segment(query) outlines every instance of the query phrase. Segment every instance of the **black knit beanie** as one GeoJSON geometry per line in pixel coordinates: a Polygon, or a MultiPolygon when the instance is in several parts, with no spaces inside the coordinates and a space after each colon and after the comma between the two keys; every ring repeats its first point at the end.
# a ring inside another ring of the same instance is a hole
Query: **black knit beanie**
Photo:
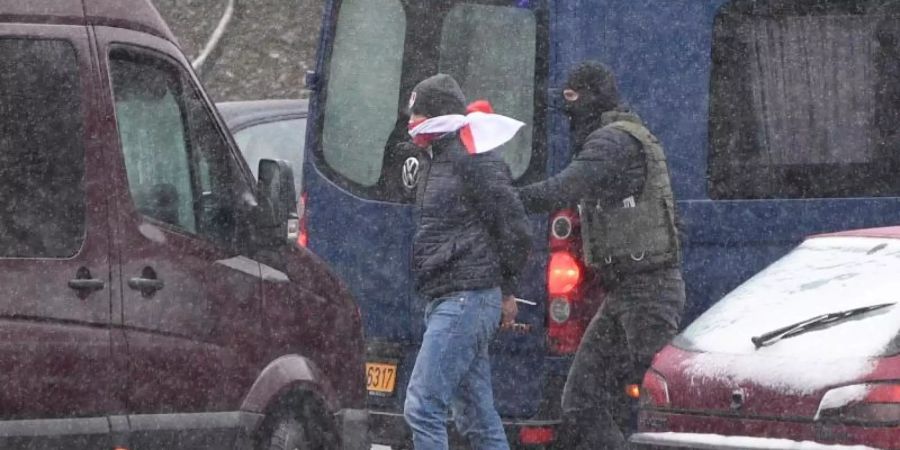
{"type": "Polygon", "coordinates": [[[443,74],[437,74],[422,81],[414,88],[410,98],[409,109],[411,114],[422,115],[428,117],[434,117],[453,114],[466,114],[466,99],[461,89],[455,79],[449,75],[443,74]]]}
{"type": "Polygon", "coordinates": [[[620,100],[616,80],[612,71],[603,64],[595,61],[585,61],[572,70],[564,87],[579,92],[580,100],[585,106],[603,112],[612,110],[619,106],[620,100]]]}

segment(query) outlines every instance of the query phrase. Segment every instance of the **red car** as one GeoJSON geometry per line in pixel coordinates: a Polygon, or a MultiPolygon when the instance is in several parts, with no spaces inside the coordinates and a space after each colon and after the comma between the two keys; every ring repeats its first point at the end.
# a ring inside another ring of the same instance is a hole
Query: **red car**
{"type": "Polygon", "coordinates": [[[633,443],[656,448],[786,449],[863,448],[900,449],[900,227],[845,232],[813,237],[720,300],[659,353],[644,379],[638,432],[630,437],[633,443]]]}

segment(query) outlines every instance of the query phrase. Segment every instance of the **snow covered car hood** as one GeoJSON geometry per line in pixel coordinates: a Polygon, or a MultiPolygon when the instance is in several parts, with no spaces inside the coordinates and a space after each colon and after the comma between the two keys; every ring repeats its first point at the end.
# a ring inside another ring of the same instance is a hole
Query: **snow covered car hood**
{"type": "Polygon", "coordinates": [[[682,373],[698,382],[704,379],[726,381],[733,385],[751,384],[790,394],[808,394],[827,387],[856,381],[873,372],[880,358],[898,353],[900,329],[900,304],[835,323],[829,327],[782,340],[758,349],[751,341],[752,337],[823,314],[883,303],[900,302],[900,239],[831,236],[809,239],[793,251],[730,293],[688,327],[674,342],[675,347],[689,351],[680,363],[682,373]]]}

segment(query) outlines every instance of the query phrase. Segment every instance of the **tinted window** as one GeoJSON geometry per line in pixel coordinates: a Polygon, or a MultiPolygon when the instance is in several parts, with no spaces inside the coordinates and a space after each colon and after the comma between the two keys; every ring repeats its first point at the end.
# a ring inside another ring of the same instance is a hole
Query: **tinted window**
{"type": "Polygon", "coordinates": [[[891,196],[900,194],[900,186],[895,175],[898,164],[898,136],[895,130],[900,108],[900,53],[900,13],[870,1],[786,3],[774,0],[761,2],[735,1],[723,8],[715,23],[711,109],[710,187],[713,198],[789,198],[891,196]]]}
{"type": "Polygon", "coordinates": [[[463,4],[455,6],[445,20],[441,44],[440,71],[454,76],[470,99],[489,99],[497,113],[513,117],[527,124],[514,140],[502,147],[503,155],[509,166],[514,177],[518,178],[528,169],[532,153],[532,138],[534,111],[534,97],[537,29],[534,14],[531,10],[505,7],[463,4]]]}
{"type": "Polygon", "coordinates": [[[0,257],[68,257],[77,253],[83,243],[85,216],[83,121],[80,99],[79,71],[75,49],[64,41],[5,39],[0,41],[0,169],[0,257]]]}
{"type": "Polygon", "coordinates": [[[290,119],[254,125],[236,132],[234,137],[254,175],[257,176],[258,163],[262,159],[278,159],[290,162],[294,171],[295,186],[299,189],[302,185],[302,175],[304,151],[304,141],[306,125],[306,119],[290,119]]]}
{"type": "Polygon", "coordinates": [[[514,139],[500,150],[517,180],[542,171],[544,163],[532,164],[532,152],[535,145],[535,119],[544,112],[537,105],[544,100],[536,83],[543,82],[536,68],[542,60],[538,46],[539,22],[535,10],[498,1],[502,6],[487,5],[482,2],[447,2],[442,6],[429,2],[375,1],[347,0],[342,2],[337,23],[336,38],[329,61],[327,93],[319,98],[325,101],[321,153],[316,155],[317,161],[325,163],[325,173],[340,185],[365,198],[401,202],[412,201],[411,189],[402,183],[404,162],[419,152],[409,142],[407,123],[407,97],[418,82],[438,72],[446,72],[456,77],[470,100],[489,99],[498,113],[516,118],[528,124],[514,139]]]}
{"type": "Polygon", "coordinates": [[[328,102],[324,117],[323,146],[325,161],[341,175],[364,187],[374,186],[380,178],[386,142],[396,123],[405,35],[405,14],[399,0],[344,0],[341,7],[329,73],[328,102]]]}
{"type": "Polygon", "coordinates": [[[116,104],[116,115],[131,195],[137,209],[145,216],[189,232],[201,234],[219,243],[231,242],[234,230],[234,167],[228,147],[198,93],[190,87],[186,74],[170,62],[145,54],[122,50],[111,53],[110,65],[116,104]]]}

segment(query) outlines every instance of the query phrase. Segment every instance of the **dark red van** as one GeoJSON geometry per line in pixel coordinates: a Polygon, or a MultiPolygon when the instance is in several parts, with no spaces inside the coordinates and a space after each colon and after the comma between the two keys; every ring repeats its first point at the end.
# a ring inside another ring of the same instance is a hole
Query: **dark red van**
{"type": "Polygon", "coordinates": [[[77,449],[368,448],[362,333],[359,312],[345,287],[314,255],[296,245],[296,197],[289,165],[264,159],[256,181],[162,20],[148,0],[9,0],[0,6],[0,448],[77,449]]]}

